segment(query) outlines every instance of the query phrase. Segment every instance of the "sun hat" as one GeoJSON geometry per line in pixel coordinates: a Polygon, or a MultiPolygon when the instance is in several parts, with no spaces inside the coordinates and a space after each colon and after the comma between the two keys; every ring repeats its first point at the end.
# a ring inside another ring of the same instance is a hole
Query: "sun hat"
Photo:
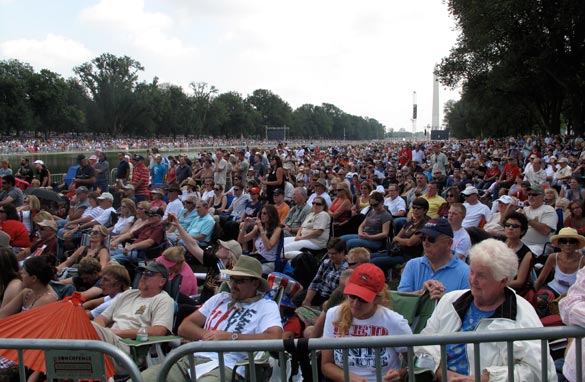
{"type": "Polygon", "coordinates": [[[167,267],[163,264],[159,262],[155,261],[148,263],[148,265],[139,267],[138,266],[138,270],[142,271],[149,271],[159,273],[165,278],[168,279],[169,275],[169,271],[167,267]]]}
{"type": "Polygon", "coordinates": [[[42,220],[41,222],[35,223],[38,225],[44,227],[49,227],[55,231],[59,230],[58,229],[58,227],[55,221],[46,219],[47,220],[42,220]]]}
{"type": "Polygon", "coordinates": [[[270,288],[267,280],[262,277],[262,264],[256,259],[252,257],[248,256],[241,256],[231,270],[220,270],[221,273],[231,276],[245,276],[255,278],[260,280],[260,286],[258,290],[261,292],[267,292],[270,288]]]}
{"type": "Polygon", "coordinates": [[[376,265],[369,263],[358,265],[354,270],[348,281],[344,290],[344,294],[356,296],[368,302],[372,302],[374,300],[378,293],[382,291],[386,282],[384,272],[376,265]]]}
{"type": "Polygon", "coordinates": [[[538,194],[544,194],[544,189],[541,185],[535,184],[533,185],[531,185],[528,189],[528,191],[531,191],[538,194]]]}
{"type": "Polygon", "coordinates": [[[219,245],[220,245],[232,253],[236,258],[237,259],[239,259],[242,254],[242,248],[240,244],[240,243],[235,240],[224,241],[222,240],[218,240],[219,245]]]}
{"type": "Polygon", "coordinates": [[[552,236],[551,241],[554,246],[559,247],[558,243],[559,239],[575,239],[579,241],[578,247],[579,249],[585,247],[585,239],[582,235],[578,234],[577,230],[573,228],[566,227],[561,229],[557,235],[552,236]]]}
{"type": "Polygon", "coordinates": [[[170,192],[179,192],[181,191],[179,186],[175,183],[173,183],[168,187],[167,191],[170,192]]]}
{"type": "Polygon", "coordinates": [[[160,188],[156,188],[150,191],[151,194],[158,194],[163,195],[165,194],[163,190],[160,188]]]}
{"type": "Polygon", "coordinates": [[[447,219],[441,218],[433,219],[429,220],[419,232],[430,237],[435,238],[441,235],[446,235],[453,238],[454,234],[451,226],[447,219]]]}

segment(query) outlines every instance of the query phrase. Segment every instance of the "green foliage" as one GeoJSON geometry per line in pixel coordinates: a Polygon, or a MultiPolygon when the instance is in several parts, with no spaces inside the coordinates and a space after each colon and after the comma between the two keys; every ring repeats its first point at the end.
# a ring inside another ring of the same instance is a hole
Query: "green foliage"
{"type": "MultiPolygon", "coordinates": [[[[562,118],[570,122],[576,134],[583,134],[585,125],[585,100],[584,95],[585,63],[585,4],[579,0],[503,0],[481,1],[449,0],[448,5],[461,33],[449,56],[443,59],[438,71],[442,83],[449,86],[463,85],[463,95],[458,109],[465,110],[467,133],[472,135],[482,133],[482,128],[492,133],[501,134],[537,132],[546,133],[559,133],[562,118]],[[502,112],[507,112],[507,120],[498,121],[502,112]],[[499,127],[493,127],[497,120],[499,127]],[[474,93],[467,97],[466,92],[474,93]]],[[[459,127],[452,127],[452,131],[462,131],[459,127]]],[[[452,120],[457,120],[464,114],[460,114],[452,120]]],[[[447,120],[453,119],[446,115],[447,120]]]]}
{"type": "Polygon", "coordinates": [[[193,82],[189,85],[193,94],[187,94],[180,86],[160,82],[156,77],[150,82],[138,82],[138,74],[145,69],[139,62],[127,56],[119,57],[106,53],[73,69],[76,77],[65,80],[58,74],[45,70],[36,73],[30,65],[14,60],[0,62],[0,131],[5,134],[18,134],[23,131],[33,131],[48,137],[51,132],[91,132],[96,135],[156,137],[168,136],[241,138],[248,137],[261,139],[265,137],[265,127],[288,127],[287,136],[294,138],[367,139],[384,138],[385,127],[374,119],[361,117],[348,114],[332,104],[313,105],[305,104],[295,110],[278,95],[267,89],[258,89],[245,97],[235,91],[220,93],[218,89],[204,82],[193,82]]]}

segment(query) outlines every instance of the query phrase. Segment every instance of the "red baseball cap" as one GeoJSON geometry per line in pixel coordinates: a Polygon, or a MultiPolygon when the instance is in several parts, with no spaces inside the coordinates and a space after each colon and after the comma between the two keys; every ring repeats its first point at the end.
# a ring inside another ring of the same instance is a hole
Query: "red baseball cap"
{"type": "Polygon", "coordinates": [[[344,290],[344,294],[357,296],[368,302],[372,302],[375,298],[378,292],[382,291],[386,282],[384,272],[376,265],[369,263],[358,265],[354,270],[348,281],[344,290]]]}

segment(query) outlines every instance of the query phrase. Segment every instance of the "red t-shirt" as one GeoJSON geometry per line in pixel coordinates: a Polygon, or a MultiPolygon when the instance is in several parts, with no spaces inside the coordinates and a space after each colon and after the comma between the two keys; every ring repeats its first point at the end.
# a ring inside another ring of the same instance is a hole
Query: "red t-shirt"
{"type": "Polygon", "coordinates": [[[505,174],[505,181],[508,182],[514,182],[515,178],[519,175],[521,174],[521,169],[517,166],[516,165],[512,166],[508,164],[506,164],[503,169],[503,173],[505,174]]]}
{"type": "Polygon", "coordinates": [[[148,195],[149,193],[148,187],[149,183],[149,169],[144,165],[134,167],[132,178],[132,182],[135,187],[135,195],[148,195]],[[136,185],[142,180],[141,186],[136,185]]]}
{"type": "Polygon", "coordinates": [[[3,222],[0,222],[0,229],[7,233],[11,238],[10,242],[10,246],[15,247],[25,248],[29,248],[31,245],[30,239],[28,231],[23,223],[17,220],[7,220],[3,222]]]}

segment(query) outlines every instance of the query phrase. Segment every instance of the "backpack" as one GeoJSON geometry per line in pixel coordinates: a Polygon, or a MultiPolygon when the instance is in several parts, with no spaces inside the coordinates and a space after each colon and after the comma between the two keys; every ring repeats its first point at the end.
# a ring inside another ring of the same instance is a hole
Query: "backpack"
{"type": "Polygon", "coordinates": [[[292,277],[300,283],[306,291],[315,276],[317,272],[319,267],[319,263],[317,259],[313,254],[306,252],[302,252],[297,256],[291,260],[291,264],[293,268],[293,272],[292,277]]]}

